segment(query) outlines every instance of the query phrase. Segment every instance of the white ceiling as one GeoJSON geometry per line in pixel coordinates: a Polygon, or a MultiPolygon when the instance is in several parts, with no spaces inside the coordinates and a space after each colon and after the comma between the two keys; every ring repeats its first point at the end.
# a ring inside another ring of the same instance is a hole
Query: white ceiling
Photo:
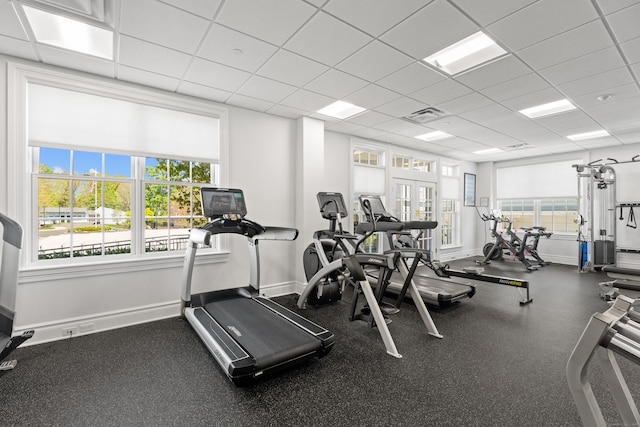
{"type": "MultiPolygon", "coordinates": [[[[114,0],[115,61],[109,61],[35,43],[18,0],[0,0],[0,53],[119,79],[289,118],[309,116],[325,120],[329,130],[473,161],[503,160],[630,144],[640,142],[640,0],[270,0],[114,0]],[[487,65],[453,77],[445,76],[421,61],[425,57],[482,29],[510,54],[487,65]],[[539,119],[526,119],[518,110],[567,97],[579,110],[539,119]],[[348,120],[335,120],[314,112],[340,98],[369,110],[348,120]],[[420,126],[400,118],[430,105],[445,111],[448,115],[420,126]],[[612,136],[574,143],[565,136],[605,128],[612,136]],[[426,143],[413,137],[438,129],[456,137],[426,143]],[[503,153],[481,156],[472,152],[494,147],[505,149],[503,153]],[[607,101],[598,101],[600,95],[612,95],[607,101]]],[[[70,4],[95,0],[49,0],[70,4]]]]}

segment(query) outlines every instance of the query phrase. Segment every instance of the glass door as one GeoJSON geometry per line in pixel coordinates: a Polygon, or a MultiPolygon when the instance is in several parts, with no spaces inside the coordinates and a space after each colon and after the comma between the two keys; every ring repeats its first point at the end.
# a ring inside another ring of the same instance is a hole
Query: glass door
{"type": "MultiPolygon", "coordinates": [[[[393,214],[402,221],[410,221],[414,220],[427,221],[436,221],[436,188],[435,183],[424,181],[419,181],[393,178],[394,200],[391,206],[394,210],[393,214]]],[[[419,247],[423,249],[434,250],[433,242],[434,240],[434,230],[424,230],[421,232],[413,232],[414,236],[418,239],[419,247]]]]}

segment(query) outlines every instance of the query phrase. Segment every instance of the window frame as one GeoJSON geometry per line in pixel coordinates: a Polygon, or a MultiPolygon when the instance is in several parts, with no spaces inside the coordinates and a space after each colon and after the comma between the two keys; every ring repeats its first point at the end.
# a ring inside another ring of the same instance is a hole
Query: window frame
{"type": "MultiPolygon", "coordinates": [[[[571,206],[571,199],[575,200],[576,211],[565,210],[565,219],[564,223],[568,229],[574,219],[571,219],[570,213],[574,212],[576,217],[578,212],[578,200],[577,196],[555,197],[537,198],[513,199],[500,199],[496,200],[498,208],[504,213],[502,203],[509,202],[509,203],[518,202],[524,205],[524,203],[530,203],[533,207],[533,222],[532,226],[538,226],[543,225],[542,217],[546,215],[543,214],[543,205],[546,203],[552,203],[554,209],[551,210],[552,223],[555,216],[553,213],[560,212],[555,210],[555,202],[559,200],[564,200],[567,208],[571,206]]],[[[546,230],[552,232],[557,235],[574,236],[578,234],[577,225],[575,225],[576,229],[575,231],[560,231],[547,227],[546,230]]],[[[514,224],[514,229],[521,227],[514,224]]],[[[550,211],[544,210],[545,213],[550,211]]],[[[513,212],[512,208],[509,212],[513,212]]]]}
{"type": "MultiPolygon", "coordinates": [[[[137,271],[162,267],[182,266],[184,252],[168,253],[155,257],[126,257],[116,260],[109,257],[84,257],[84,262],[63,263],[49,266],[31,260],[30,254],[33,249],[33,236],[38,219],[32,208],[37,205],[37,192],[32,180],[33,163],[38,161],[32,155],[27,138],[27,88],[29,84],[40,84],[164,108],[218,118],[219,154],[218,158],[220,186],[224,186],[228,181],[228,109],[211,102],[176,94],[153,91],[136,85],[64,72],[45,66],[35,66],[9,62],[7,68],[7,116],[8,120],[7,175],[13,177],[13,185],[7,186],[7,213],[23,225],[25,232],[24,241],[27,247],[21,252],[20,267],[25,281],[39,281],[44,276],[65,278],[104,274],[103,265],[111,272],[118,269],[125,271],[137,271]]],[[[228,250],[223,238],[219,251],[200,254],[201,259],[208,258],[207,262],[227,260],[228,250]]],[[[132,196],[132,207],[145,202],[139,193],[132,196]]],[[[84,147],[67,147],[82,151],[92,151],[84,147]]],[[[158,153],[145,153],[146,157],[153,157],[158,153]]],[[[184,159],[195,161],[203,161],[203,159],[184,159]]],[[[157,155],[161,159],[166,155],[157,155]]]]}

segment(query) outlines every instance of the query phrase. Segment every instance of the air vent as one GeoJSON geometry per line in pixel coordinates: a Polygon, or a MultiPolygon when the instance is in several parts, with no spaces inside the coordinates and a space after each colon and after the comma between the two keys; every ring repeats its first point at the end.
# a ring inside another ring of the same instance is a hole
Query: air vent
{"type": "Polygon", "coordinates": [[[516,144],[504,147],[508,151],[520,150],[521,149],[533,148],[533,146],[527,143],[519,143],[521,144],[516,144]]]}
{"type": "Polygon", "coordinates": [[[447,113],[437,108],[433,107],[428,107],[417,111],[416,111],[406,116],[402,117],[402,119],[418,124],[423,124],[430,121],[444,117],[448,115],[447,113]]]}

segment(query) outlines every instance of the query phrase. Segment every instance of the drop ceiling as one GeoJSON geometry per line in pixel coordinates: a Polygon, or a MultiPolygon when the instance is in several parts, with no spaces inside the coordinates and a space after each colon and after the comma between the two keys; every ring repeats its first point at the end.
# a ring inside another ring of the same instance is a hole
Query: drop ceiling
{"type": "Polygon", "coordinates": [[[0,53],[180,93],[293,119],[306,115],[324,120],[326,129],[458,159],[480,162],[524,158],[640,143],[640,0],[401,0],[165,0],[59,0],[37,1],[0,0],[0,53]],[[106,60],[36,43],[20,5],[44,3],[96,19],[101,16],[115,32],[115,60],[106,60]],[[454,76],[443,74],[421,60],[481,29],[509,53],[488,64],[454,76]],[[517,111],[564,98],[571,100],[578,110],[530,120],[517,111]],[[364,113],[345,120],[333,119],[315,112],[338,99],[367,108],[364,113]],[[402,118],[432,106],[445,114],[419,124],[402,118]],[[611,136],[573,142],[566,136],[602,129],[611,136]],[[413,137],[438,130],[454,136],[429,143],[413,137]],[[484,156],[473,152],[499,147],[503,152],[484,156]]]}

